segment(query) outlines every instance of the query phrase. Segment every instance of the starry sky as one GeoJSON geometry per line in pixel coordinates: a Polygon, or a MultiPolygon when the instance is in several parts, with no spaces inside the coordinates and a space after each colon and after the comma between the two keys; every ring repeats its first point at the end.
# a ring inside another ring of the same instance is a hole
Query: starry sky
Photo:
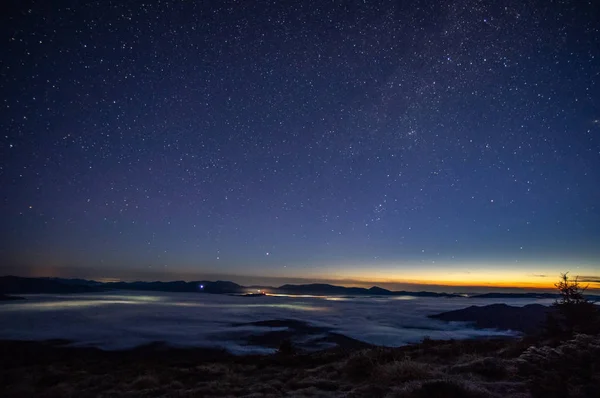
{"type": "Polygon", "coordinates": [[[191,279],[203,276],[222,276],[242,283],[247,280],[323,280],[526,286],[552,285],[560,271],[570,271],[587,281],[600,282],[600,58],[600,7],[596,1],[345,1],[69,1],[8,1],[0,14],[0,269],[12,274],[137,279],[191,279]]]}

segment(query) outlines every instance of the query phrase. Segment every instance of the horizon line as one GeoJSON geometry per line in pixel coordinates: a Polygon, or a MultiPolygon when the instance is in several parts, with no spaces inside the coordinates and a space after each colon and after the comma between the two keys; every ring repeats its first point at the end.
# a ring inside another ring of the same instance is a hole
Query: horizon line
{"type": "MultiPolygon", "coordinates": [[[[539,293],[557,290],[554,284],[546,285],[526,283],[510,283],[506,282],[473,284],[469,283],[461,284],[436,283],[429,281],[380,280],[335,279],[278,277],[264,277],[264,279],[290,279],[282,283],[243,283],[238,279],[250,278],[254,279],[262,277],[255,276],[233,275],[211,275],[217,278],[210,278],[210,276],[194,278],[178,278],[174,279],[166,278],[149,279],[131,278],[98,277],[43,275],[30,275],[6,274],[1,277],[10,276],[28,278],[82,279],[102,283],[115,283],[119,282],[130,283],[140,282],[144,283],[159,282],[165,283],[176,282],[192,282],[205,281],[214,282],[219,281],[235,283],[243,287],[248,287],[252,286],[278,288],[285,285],[300,285],[323,284],[348,288],[361,288],[368,289],[373,287],[382,288],[393,292],[402,291],[428,291],[423,289],[430,288],[439,293],[466,293],[459,291],[439,291],[440,288],[459,288],[491,290],[518,290],[519,292],[530,291],[539,293]],[[380,285],[397,285],[398,287],[384,287],[380,285]]],[[[600,288],[593,286],[599,283],[589,283],[588,291],[595,294],[600,293],[600,288]]]]}

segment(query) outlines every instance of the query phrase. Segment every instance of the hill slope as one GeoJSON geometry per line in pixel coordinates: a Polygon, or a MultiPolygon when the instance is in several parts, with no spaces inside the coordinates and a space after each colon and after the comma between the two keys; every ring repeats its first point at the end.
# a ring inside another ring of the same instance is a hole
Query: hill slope
{"type": "Polygon", "coordinates": [[[512,306],[504,304],[493,304],[485,306],[471,306],[463,309],[451,311],[429,316],[430,318],[439,319],[445,321],[456,321],[473,323],[477,328],[488,328],[513,330],[528,333],[539,331],[547,317],[547,314],[553,310],[552,308],[538,304],[532,304],[521,307],[512,306]]]}

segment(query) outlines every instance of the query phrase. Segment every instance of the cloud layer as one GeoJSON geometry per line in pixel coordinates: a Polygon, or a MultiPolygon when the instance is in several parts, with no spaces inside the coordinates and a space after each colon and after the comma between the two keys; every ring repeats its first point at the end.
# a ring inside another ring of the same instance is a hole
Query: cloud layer
{"type": "MultiPolygon", "coordinates": [[[[495,300],[420,298],[397,297],[384,298],[246,297],[219,295],[116,292],[109,294],[94,294],[59,296],[41,295],[31,296],[25,301],[0,305],[0,339],[42,340],[47,339],[67,339],[82,345],[89,345],[109,349],[122,349],[160,340],[175,346],[193,346],[222,347],[236,353],[267,353],[273,349],[248,345],[235,336],[241,334],[259,334],[277,329],[255,326],[235,326],[232,324],[277,319],[294,319],[304,321],[368,343],[396,346],[421,340],[425,335],[435,339],[464,338],[492,335],[510,335],[509,331],[476,330],[461,324],[446,323],[426,318],[430,314],[461,308],[471,305],[485,305],[501,301],[495,300]]],[[[512,299],[510,304],[523,305],[537,301],[512,299]]]]}

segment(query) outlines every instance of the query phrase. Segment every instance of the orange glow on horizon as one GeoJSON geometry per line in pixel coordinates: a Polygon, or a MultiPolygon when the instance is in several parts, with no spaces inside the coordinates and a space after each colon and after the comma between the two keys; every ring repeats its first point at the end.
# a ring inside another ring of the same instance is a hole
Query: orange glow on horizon
{"type": "MultiPolygon", "coordinates": [[[[516,288],[543,289],[555,289],[554,282],[542,283],[515,281],[501,281],[491,282],[488,280],[474,280],[461,282],[459,281],[435,280],[417,280],[395,279],[370,279],[356,278],[356,282],[360,282],[362,284],[370,284],[370,285],[379,283],[392,284],[403,284],[419,286],[437,286],[462,287],[516,288]]],[[[589,289],[600,289],[600,283],[589,283],[589,289]]],[[[349,287],[354,285],[351,283],[345,283],[342,279],[340,284],[349,287]]]]}
{"type": "MultiPolygon", "coordinates": [[[[353,281],[362,284],[370,284],[379,283],[386,284],[434,286],[504,288],[532,289],[541,290],[555,290],[555,283],[559,280],[560,272],[534,272],[527,274],[521,271],[513,270],[484,270],[469,272],[446,272],[439,270],[403,271],[401,276],[396,276],[397,272],[377,272],[372,270],[348,275],[342,278],[331,275],[322,275],[321,278],[335,281],[339,280],[342,284],[350,286],[353,281]]],[[[581,274],[593,275],[593,281],[580,281],[580,285],[591,290],[600,290],[600,276],[596,276],[592,270],[581,274]]],[[[572,278],[578,277],[576,273],[570,273],[572,278]]]]}
{"type": "Polygon", "coordinates": [[[34,277],[80,277],[104,282],[150,280],[185,280],[192,281],[205,279],[214,280],[229,280],[243,285],[278,286],[289,283],[294,284],[325,283],[349,287],[358,286],[367,288],[376,285],[393,290],[425,290],[428,286],[435,287],[439,290],[445,287],[494,288],[506,289],[510,288],[554,291],[561,272],[572,270],[569,274],[572,278],[583,275],[580,282],[582,287],[588,286],[588,293],[596,294],[600,293],[600,265],[592,263],[568,264],[551,263],[547,264],[529,263],[512,264],[494,263],[463,263],[459,264],[436,264],[435,269],[431,265],[407,264],[377,264],[360,266],[324,265],[318,269],[303,271],[302,275],[288,271],[284,273],[275,272],[266,277],[258,273],[253,275],[233,274],[205,275],[188,270],[161,274],[142,274],[138,277],[124,275],[117,270],[103,270],[104,277],[94,277],[91,270],[81,276],[71,270],[51,265],[31,267],[25,276],[34,277]]]}

